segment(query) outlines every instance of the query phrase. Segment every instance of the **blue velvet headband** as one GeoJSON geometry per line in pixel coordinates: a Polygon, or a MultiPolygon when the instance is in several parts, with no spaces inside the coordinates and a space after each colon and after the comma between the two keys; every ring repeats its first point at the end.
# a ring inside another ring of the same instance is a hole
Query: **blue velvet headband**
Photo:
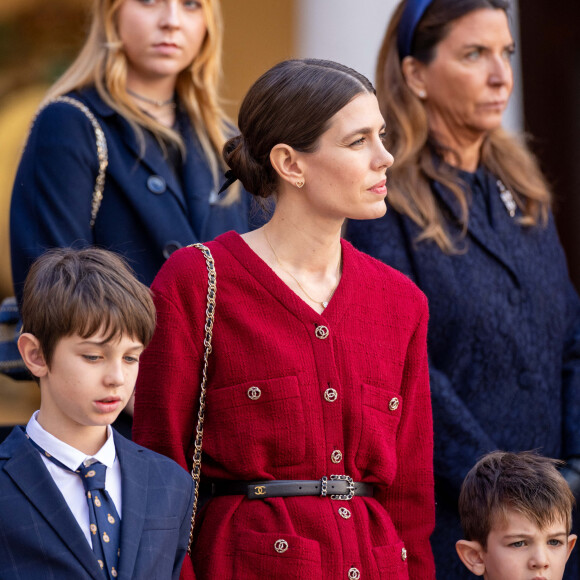
{"type": "Polygon", "coordinates": [[[411,54],[412,44],[416,28],[427,9],[434,0],[407,0],[398,28],[398,34],[397,43],[400,61],[411,54]]]}

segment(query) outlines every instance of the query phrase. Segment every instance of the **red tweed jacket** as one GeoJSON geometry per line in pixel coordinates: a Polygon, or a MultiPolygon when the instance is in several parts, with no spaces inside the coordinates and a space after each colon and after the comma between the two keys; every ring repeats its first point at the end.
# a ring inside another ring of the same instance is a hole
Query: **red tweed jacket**
{"type": "MultiPolygon", "coordinates": [[[[228,232],[209,244],[216,263],[218,289],[204,436],[203,478],[233,480],[316,479],[338,473],[375,485],[375,497],[355,497],[347,502],[318,497],[299,497],[250,500],[242,496],[213,497],[198,516],[192,562],[186,559],[181,577],[213,580],[290,579],[432,580],[435,575],[429,540],[434,524],[432,456],[433,439],[426,348],[428,310],[425,296],[407,278],[342,241],[343,271],[341,282],[324,313],[319,315],[288,288],[236,233],[228,232]],[[288,548],[280,554],[274,545],[283,538],[288,548]],[[257,387],[261,396],[249,398],[249,388],[257,387]],[[316,330],[323,326],[329,331],[326,339],[316,330]]],[[[198,402],[207,285],[205,259],[196,248],[187,248],[174,253],[158,274],[152,287],[158,312],[158,326],[152,343],[144,353],[136,393],[134,440],[168,456],[189,469],[198,402]]]]}

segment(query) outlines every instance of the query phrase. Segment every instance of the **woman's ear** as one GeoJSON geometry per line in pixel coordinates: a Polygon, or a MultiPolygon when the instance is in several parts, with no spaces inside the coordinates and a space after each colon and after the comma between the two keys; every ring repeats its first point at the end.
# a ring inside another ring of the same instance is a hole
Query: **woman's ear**
{"type": "Polygon", "coordinates": [[[427,91],[424,77],[425,65],[410,55],[403,59],[401,66],[402,73],[406,83],[410,90],[421,100],[427,98],[427,91]]]}
{"type": "Polygon", "coordinates": [[[270,161],[272,166],[280,178],[292,185],[301,188],[304,184],[304,177],[302,164],[299,152],[290,146],[285,144],[278,144],[272,148],[270,155],[270,161]]]}
{"type": "Polygon", "coordinates": [[[28,333],[24,333],[19,337],[18,344],[18,349],[25,364],[31,373],[35,376],[40,378],[48,373],[49,369],[44,357],[39,340],[32,334],[28,333]]]}
{"type": "Polygon", "coordinates": [[[463,564],[474,574],[478,576],[483,576],[485,572],[485,562],[483,556],[485,552],[480,543],[475,541],[460,540],[456,542],[456,550],[463,564]]]}

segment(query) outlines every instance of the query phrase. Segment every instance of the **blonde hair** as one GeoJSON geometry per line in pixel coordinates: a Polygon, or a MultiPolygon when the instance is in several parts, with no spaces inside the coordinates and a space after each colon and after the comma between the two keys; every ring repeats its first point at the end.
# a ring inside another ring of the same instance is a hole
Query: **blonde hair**
{"type": "MultiPolygon", "coordinates": [[[[397,161],[390,170],[389,201],[396,210],[412,219],[422,230],[416,241],[432,240],[446,253],[451,254],[459,251],[449,233],[445,218],[431,189],[430,181],[439,182],[451,191],[461,208],[462,235],[465,235],[469,216],[468,199],[455,170],[446,164],[434,161],[434,154],[440,157],[445,153],[459,158],[458,153],[443,147],[429,131],[427,116],[422,102],[408,87],[403,75],[397,47],[397,35],[405,0],[396,9],[389,25],[378,57],[376,86],[379,103],[387,125],[387,139],[385,145],[397,161]]],[[[535,158],[522,140],[499,128],[489,132],[484,140],[481,151],[481,163],[511,191],[522,213],[520,223],[527,227],[546,223],[552,195],[535,158]]],[[[437,43],[445,37],[452,21],[478,8],[506,9],[504,0],[474,0],[458,3],[441,0],[434,0],[416,29],[414,46],[417,59],[428,62],[433,58],[437,43]]]]}
{"type": "MultiPolygon", "coordinates": [[[[117,12],[125,0],[94,0],[91,25],[87,39],[77,58],[48,91],[45,101],[72,91],[94,85],[102,100],[129,122],[143,146],[143,129],[149,130],[161,144],[175,143],[185,156],[185,150],[181,136],[171,128],[165,127],[136,106],[126,92],[127,61],[117,29],[117,12]]],[[[219,103],[218,90],[221,68],[223,25],[218,0],[201,0],[207,31],[199,53],[190,66],[179,73],[176,83],[176,92],[189,117],[200,142],[217,186],[220,169],[224,166],[221,160],[222,149],[228,135],[228,121],[219,103]]]]}

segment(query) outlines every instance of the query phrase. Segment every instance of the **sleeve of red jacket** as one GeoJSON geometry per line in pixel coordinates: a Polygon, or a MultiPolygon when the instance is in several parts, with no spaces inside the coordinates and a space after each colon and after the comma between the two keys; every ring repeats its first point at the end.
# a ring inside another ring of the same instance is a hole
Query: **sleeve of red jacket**
{"type": "MultiPolygon", "coordinates": [[[[193,431],[196,426],[203,347],[205,312],[205,296],[207,289],[207,279],[202,276],[205,266],[202,255],[196,250],[182,250],[165,264],[152,285],[157,314],[157,324],[153,339],[141,357],[139,375],[136,388],[133,438],[137,443],[170,457],[185,469],[190,470],[193,450],[193,431]]],[[[195,576],[190,558],[186,557],[179,577],[183,580],[193,580],[195,576]]]]}
{"type": "Polygon", "coordinates": [[[397,438],[397,473],[391,485],[380,492],[379,500],[383,502],[395,525],[405,546],[410,578],[420,578],[424,580],[435,580],[435,568],[429,539],[435,525],[435,512],[433,466],[433,434],[426,345],[428,313],[426,297],[422,296],[422,305],[420,318],[408,346],[401,390],[403,410],[397,438]]]}

